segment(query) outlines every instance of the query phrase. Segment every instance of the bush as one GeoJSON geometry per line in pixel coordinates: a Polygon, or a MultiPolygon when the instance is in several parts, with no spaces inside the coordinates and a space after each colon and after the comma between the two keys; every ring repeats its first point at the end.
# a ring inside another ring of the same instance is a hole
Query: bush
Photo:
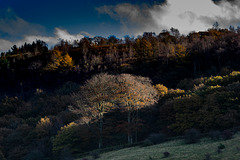
{"type": "Polygon", "coordinates": [[[218,147],[218,149],[221,149],[219,150],[225,149],[225,144],[224,146],[221,142],[218,147]]]}
{"type": "Polygon", "coordinates": [[[209,137],[213,140],[219,140],[221,137],[221,132],[219,131],[210,131],[208,134],[209,137]]]}
{"type": "Polygon", "coordinates": [[[185,132],[184,139],[187,144],[196,143],[200,138],[200,133],[197,129],[191,128],[193,129],[188,130],[185,132]]]}
{"type": "Polygon", "coordinates": [[[165,152],[163,153],[164,157],[165,158],[166,158],[170,156],[170,153],[169,152],[165,152]]]}
{"type": "Polygon", "coordinates": [[[222,133],[222,137],[224,140],[231,139],[233,135],[233,133],[229,130],[224,130],[222,133]]]}
{"type": "Polygon", "coordinates": [[[145,140],[144,140],[141,146],[144,147],[150,146],[154,144],[148,139],[147,139],[145,140]]]}
{"type": "Polygon", "coordinates": [[[164,134],[160,133],[153,133],[155,134],[150,134],[148,138],[146,139],[150,140],[153,144],[158,144],[163,142],[166,141],[166,136],[164,134]]]}

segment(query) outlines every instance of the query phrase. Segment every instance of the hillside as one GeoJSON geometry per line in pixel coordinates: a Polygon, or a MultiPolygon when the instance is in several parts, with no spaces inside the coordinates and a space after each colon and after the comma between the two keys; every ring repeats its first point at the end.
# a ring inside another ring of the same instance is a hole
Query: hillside
{"type": "MultiPolygon", "coordinates": [[[[58,159],[85,153],[99,148],[103,149],[120,145],[134,145],[149,138],[153,135],[164,135],[170,138],[183,135],[187,130],[196,129],[199,133],[207,134],[211,131],[224,133],[226,130],[240,126],[240,68],[239,64],[240,32],[223,29],[210,29],[205,32],[191,33],[187,36],[183,35],[177,36],[170,31],[163,32],[158,35],[154,33],[145,33],[137,38],[118,39],[114,35],[107,38],[100,37],[90,38],[85,37],[74,45],[64,41],[49,49],[44,41],[38,41],[18,47],[13,47],[11,51],[1,54],[0,65],[0,154],[7,160],[30,159],[38,160],[47,159],[58,159]]],[[[138,150],[142,153],[141,148],[130,148],[138,150]]],[[[182,145],[187,148],[192,145],[182,145]]],[[[168,149],[172,156],[173,151],[168,149]]],[[[182,141],[177,141],[178,146],[182,141]]]]}
{"type": "MultiPolygon", "coordinates": [[[[167,160],[202,160],[207,158],[206,154],[210,155],[210,159],[216,160],[214,159],[221,160],[239,160],[240,154],[240,134],[236,134],[233,139],[228,140],[224,140],[214,141],[207,138],[201,139],[200,143],[192,144],[185,144],[183,140],[175,140],[156,145],[145,147],[133,147],[119,150],[105,153],[101,154],[99,160],[158,160],[162,159],[167,160]],[[220,153],[217,152],[220,143],[224,145],[226,149],[222,149],[222,152],[220,153]],[[164,157],[163,152],[168,152],[170,153],[169,157],[164,157]]],[[[90,157],[87,158],[91,159],[90,157]]]]}

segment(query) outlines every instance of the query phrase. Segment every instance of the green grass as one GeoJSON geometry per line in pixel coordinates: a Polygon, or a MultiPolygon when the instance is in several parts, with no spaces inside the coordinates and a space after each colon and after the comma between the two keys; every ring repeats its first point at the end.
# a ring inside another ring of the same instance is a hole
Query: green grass
{"type": "MultiPolygon", "coordinates": [[[[232,139],[228,140],[224,140],[214,141],[207,138],[202,139],[199,143],[193,144],[185,144],[183,140],[177,140],[171,141],[157,145],[150,146],[146,147],[135,147],[127,148],[115,151],[113,151],[101,154],[99,160],[151,160],[149,159],[156,160],[162,160],[160,159],[167,160],[203,160],[206,158],[205,154],[210,154],[212,160],[240,160],[240,151],[236,148],[240,148],[240,134],[236,134],[232,139]],[[218,147],[221,142],[226,148],[220,153],[217,152],[218,147]],[[162,152],[170,152],[170,156],[165,159],[162,152]]],[[[87,157],[88,159],[92,158],[87,157]]],[[[77,159],[80,160],[82,159],[77,159]]]]}

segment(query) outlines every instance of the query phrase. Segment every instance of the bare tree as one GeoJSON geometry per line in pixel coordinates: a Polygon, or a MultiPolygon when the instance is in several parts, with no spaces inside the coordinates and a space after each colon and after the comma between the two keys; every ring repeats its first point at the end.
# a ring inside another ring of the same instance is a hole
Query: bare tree
{"type": "MultiPolygon", "coordinates": [[[[150,79],[145,77],[135,76],[129,74],[113,75],[103,74],[99,74],[94,76],[83,85],[78,93],[73,95],[73,97],[76,103],[74,108],[69,108],[73,111],[81,114],[81,120],[88,124],[92,119],[97,119],[99,123],[99,148],[103,147],[102,146],[103,121],[104,115],[114,107],[121,107],[123,110],[128,112],[128,143],[131,144],[133,143],[132,133],[131,128],[131,124],[134,123],[136,124],[138,120],[138,111],[140,108],[154,104],[157,100],[157,93],[156,89],[152,85],[150,79]],[[133,123],[133,115],[135,115],[135,120],[133,123]]],[[[136,135],[135,141],[137,141],[137,130],[136,135]]]]}
{"type": "Polygon", "coordinates": [[[92,120],[97,119],[99,123],[99,148],[103,147],[102,146],[102,142],[103,122],[103,118],[104,114],[108,112],[111,108],[113,106],[114,96],[115,95],[117,94],[118,90],[117,86],[114,84],[115,80],[113,80],[117,77],[111,75],[105,74],[99,74],[94,76],[89,80],[87,80],[83,86],[82,85],[78,93],[72,95],[75,101],[75,106],[77,107],[70,107],[71,110],[80,114],[81,116],[81,121],[87,123],[88,123],[92,120]]]}
{"type": "MultiPolygon", "coordinates": [[[[132,132],[131,128],[132,128],[131,124],[133,123],[133,118],[135,118],[135,123],[137,126],[138,120],[138,113],[139,109],[153,104],[157,101],[157,90],[152,86],[151,81],[149,78],[147,78],[139,76],[135,76],[128,74],[122,74],[118,76],[118,83],[120,87],[119,87],[121,91],[118,95],[118,100],[117,100],[124,111],[125,109],[128,113],[127,121],[128,123],[128,143],[131,144],[133,143],[133,139],[132,132]],[[135,115],[135,117],[132,116],[135,115]]],[[[136,129],[135,141],[137,142],[137,131],[136,129]]]]}

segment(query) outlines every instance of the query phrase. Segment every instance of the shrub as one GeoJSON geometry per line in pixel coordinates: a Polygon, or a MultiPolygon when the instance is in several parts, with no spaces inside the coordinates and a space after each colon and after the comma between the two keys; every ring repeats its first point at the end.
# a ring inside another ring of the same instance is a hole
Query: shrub
{"type": "Polygon", "coordinates": [[[144,147],[150,146],[154,144],[148,139],[147,139],[145,140],[144,140],[141,146],[144,147]]]}
{"type": "Polygon", "coordinates": [[[58,131],[57,134],[53,140],[53,152],[59,154],[65,147],[69,147],[70,149],[70,150],[74,148],[74,142],[78,140],[79,137],[76,137],[76,133],[79,131],[78,128],[78,124],[77,124],[74,122],[71,123],[65,126],[60,128],[62,129],[58,131]]]}
{"type": "Polygon", "coordinates": [[[224,130],[222,133],[222,137],[224,140],[231,139],[233,135],[233,133],[229,130],[224,130]]]}
{"type": "Polygon", "coordinates": [[[169,152],[165,152],[163,153],[164,157],[165,158],[166,158],[170,156],[170,153],[169,152]]]}
{"type": "Polygon", "coordinates": [[[197,129],[191,128],[193,129],[190,129],[185,132],[184,139],[187,144],[196,143],[200,138],[200,133],[197,129]]]}
{"type": "Polygon", "coordinates": [[[221,132],[219,131],[210,131],[208,134],[209,137],[213,140],[219,140],[221,137],[221,132]]]}
{"type": "Polygon", "coordinates": [[[209,86],[215,86],[221,84],[223,80],[223,77],[219,76],[214,76],[216,77],[212,76],[207,80],[206,84],[209,86]]]}
{"type": "Polygon", "coordinates": [[[159,98],[160,97],[161,97],[168,93],[168,88],[161,84],[158,84],[154,86],[157,90],[159,98]]]}
{"type": "Polygon", "coordinates": [[[221,149],[219,150],[225,149],[225,144],[224,146],[221,142],[218,147],[218,149],[221,149]]]}
{"type": "Polygon", "coordinates": [[[166,141],[166,136],[164,134],[160,133],[156,133],[149,135],[150,136],[146,139],[150,140],[153,144],[158,144],[163,142],[166,141]]]}

